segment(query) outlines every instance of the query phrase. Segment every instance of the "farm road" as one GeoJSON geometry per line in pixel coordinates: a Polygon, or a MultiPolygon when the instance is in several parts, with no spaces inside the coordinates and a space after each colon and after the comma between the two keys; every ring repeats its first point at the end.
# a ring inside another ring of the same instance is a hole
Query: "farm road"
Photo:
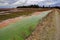
{"type": "Polygon", "coordinates": [[[57,12],[55,9],[55,14],[56,26],[56,30],[57,28],[56,33],[56,40],[60,40],[60,14],[57,9],[57,12]]]}

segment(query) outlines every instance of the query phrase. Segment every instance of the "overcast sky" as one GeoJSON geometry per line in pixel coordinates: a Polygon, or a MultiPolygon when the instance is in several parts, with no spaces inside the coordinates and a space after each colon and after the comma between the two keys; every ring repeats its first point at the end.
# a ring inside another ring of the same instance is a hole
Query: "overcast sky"
{"type": "Polygon", "coordinates": [[[44,6],[42,5],[46,6],[50,6],[48,5],[53,6],[60,6],[60,0],[0,0],[0,8],[11,8],[19,6],[25,5],[38,4],[40,6],[44,6]]]}

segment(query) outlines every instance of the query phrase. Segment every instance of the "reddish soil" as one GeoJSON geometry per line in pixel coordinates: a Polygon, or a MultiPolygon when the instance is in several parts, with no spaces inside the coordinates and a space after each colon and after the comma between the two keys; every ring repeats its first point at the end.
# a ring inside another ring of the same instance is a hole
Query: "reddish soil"
{"type": "Polygon", "coordinates": [[[2,28],[12,23],[14,23],[22,19],[22,17],[17,17],[15,18],[6,20],[0,23],[0,28],[2,28]]]}

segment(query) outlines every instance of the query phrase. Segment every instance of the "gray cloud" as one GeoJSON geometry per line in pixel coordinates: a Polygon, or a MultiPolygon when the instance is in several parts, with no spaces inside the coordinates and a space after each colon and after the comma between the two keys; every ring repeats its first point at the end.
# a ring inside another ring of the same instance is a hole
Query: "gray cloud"
{"type": "Polygon", "coordinates": [[[52,6],[57,4],[60,5],[60,0],[0,0],[0,8],[3,7],[15,7],[25,5],[37,4],[41,6],[45,5],[46,6],[52,5],[52,6]]]}

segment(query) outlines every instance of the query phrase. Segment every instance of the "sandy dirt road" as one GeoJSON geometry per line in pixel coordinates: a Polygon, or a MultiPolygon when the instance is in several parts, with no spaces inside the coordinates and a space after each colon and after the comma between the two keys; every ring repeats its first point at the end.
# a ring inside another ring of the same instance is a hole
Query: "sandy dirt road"
{"type": "Polygon", "coordinates": [[[59,14],[58,10],[56,11],[55,9],[55,15],[56,27],[56,40],[60,40],[60,14],[59,16],[60,12],[59,14]]]}

